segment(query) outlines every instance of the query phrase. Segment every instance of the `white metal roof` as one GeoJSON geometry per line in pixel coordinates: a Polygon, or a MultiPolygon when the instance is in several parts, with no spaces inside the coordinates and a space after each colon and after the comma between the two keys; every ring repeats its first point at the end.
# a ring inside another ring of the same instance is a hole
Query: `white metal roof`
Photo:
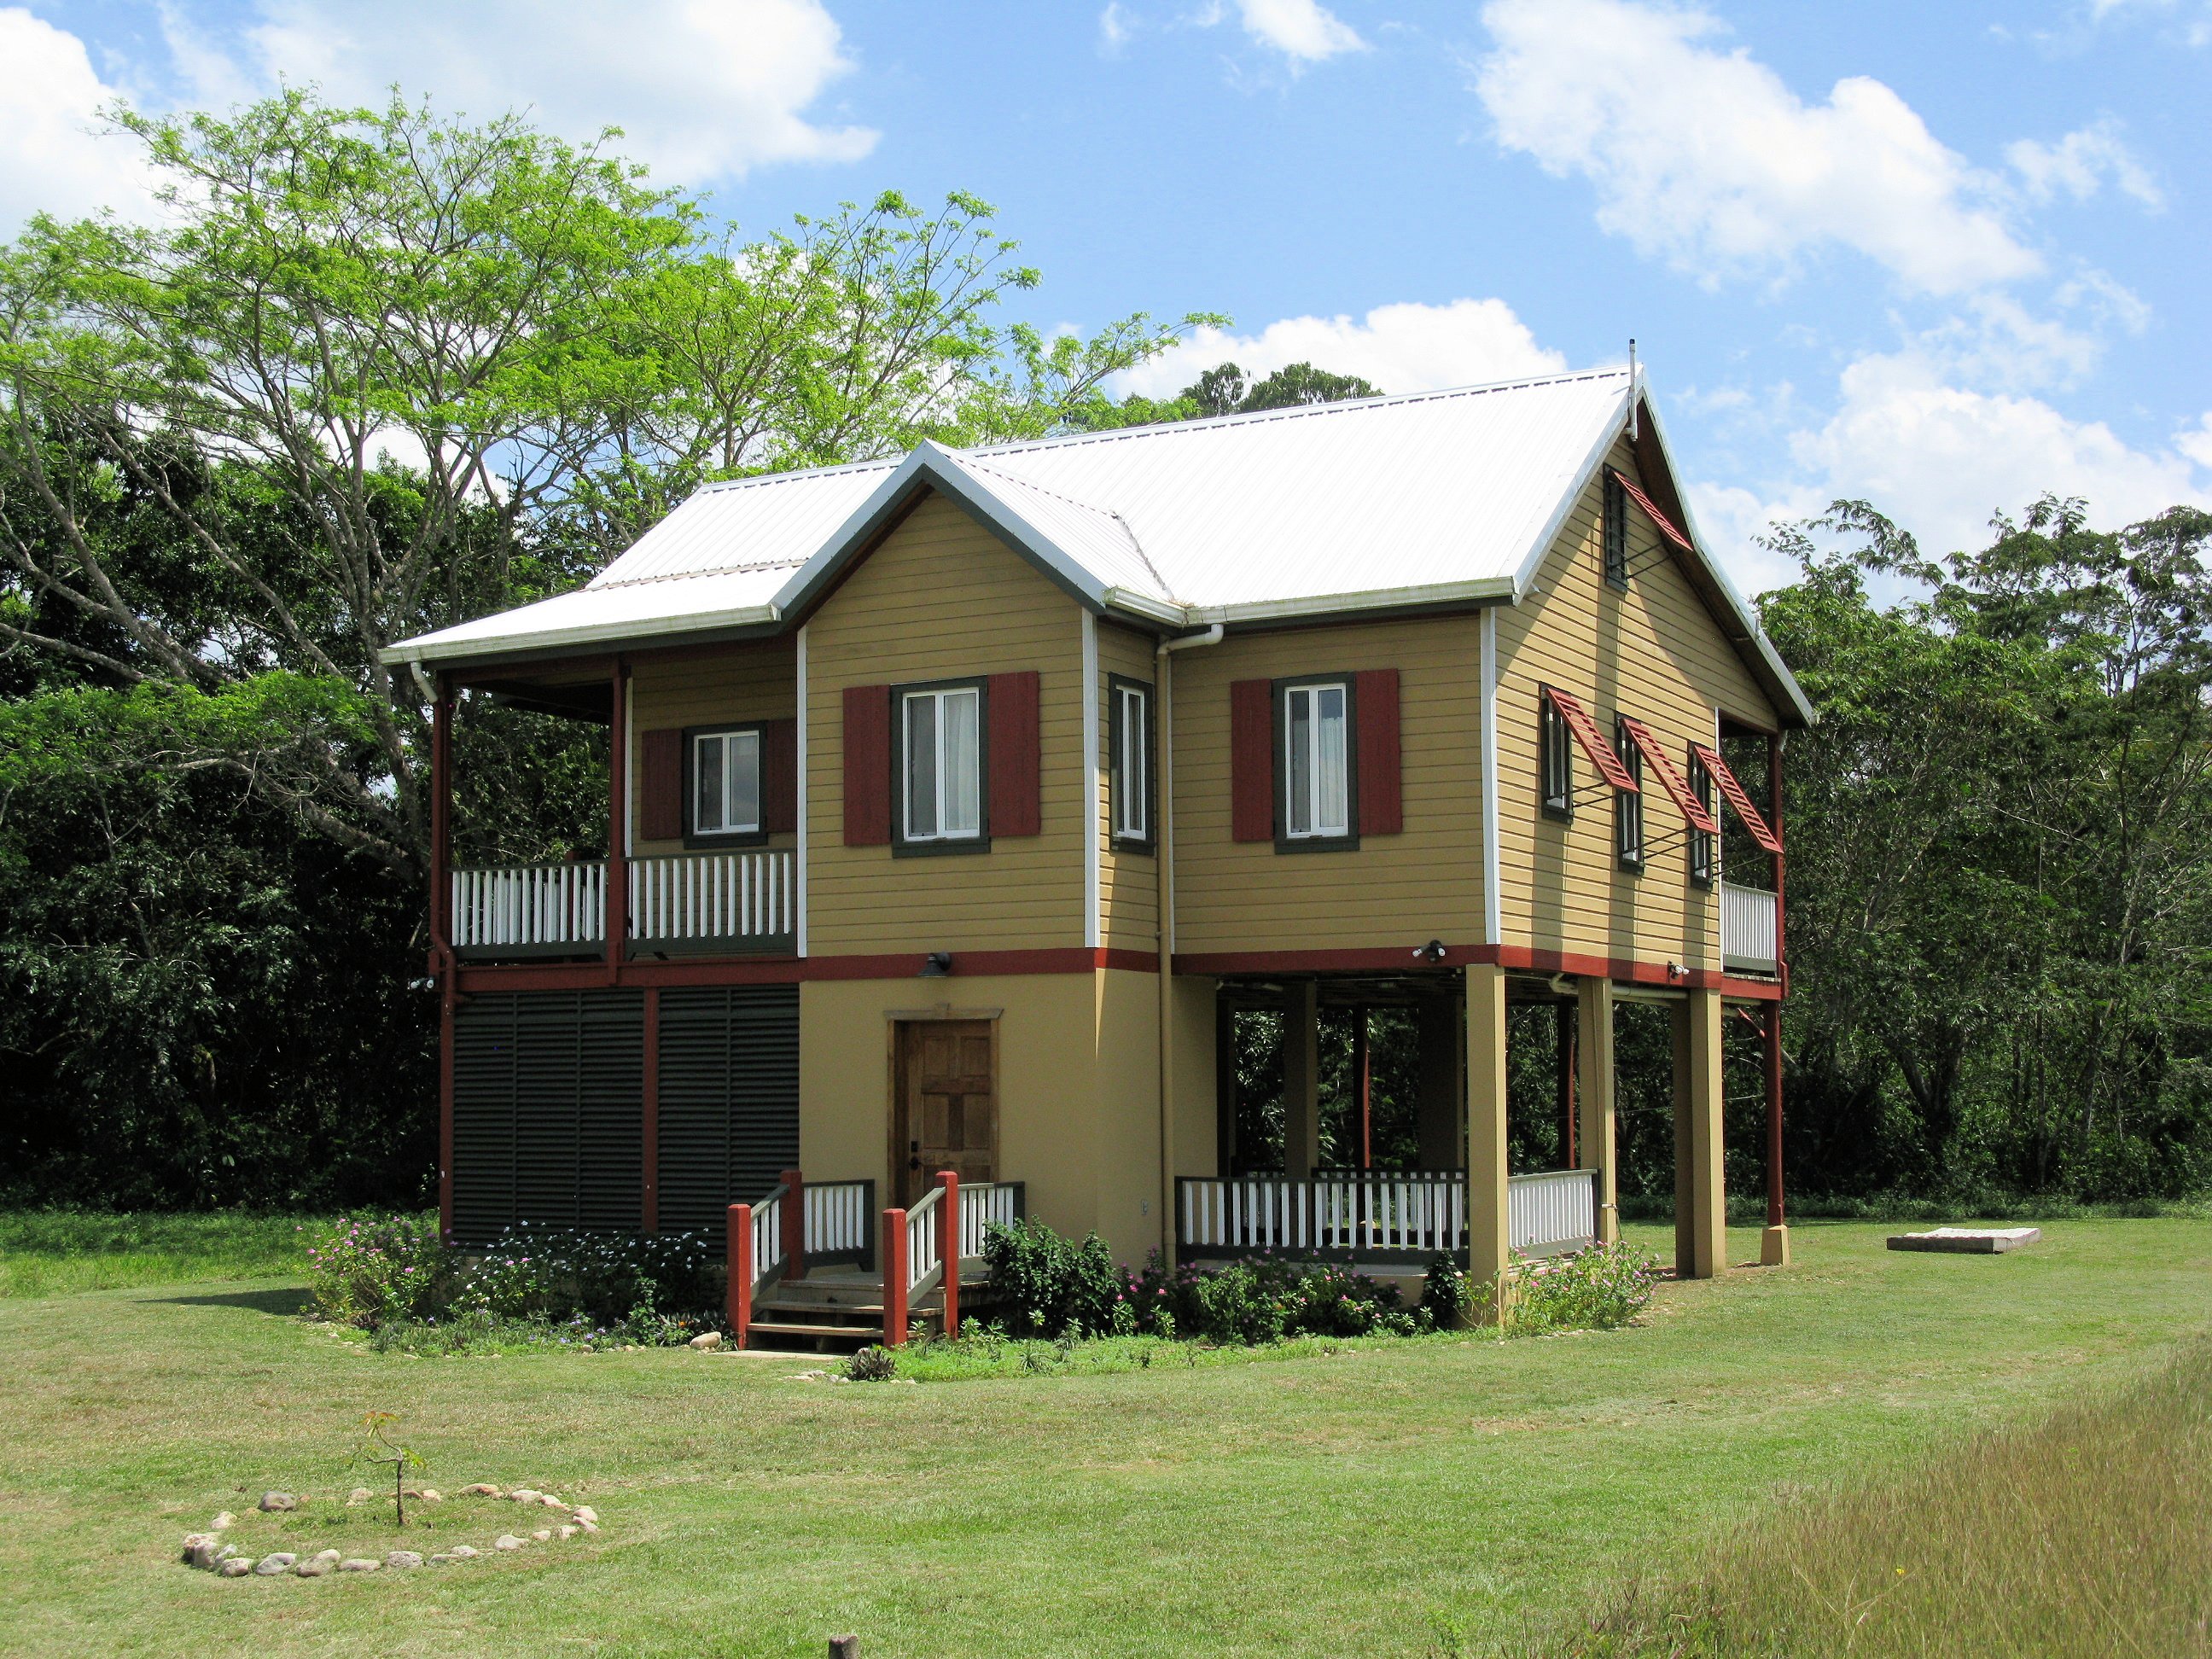
{"type": "MultiPolygon", "coordinates": [[[[1402,397],[1372,398],[959,451],[926,443],[901,459],[749,478],[702,488],[580,591],[396,644],[388,660],[437,663],[781,623],[806,607],[926,486],[953,495],[1087,604],[1175,625],[1199,625],[1459,599],[1515,600],[1628,415],[1633,386],[1628,370],[1606,370],[1402,397]]],[[[1699,555],[1767,665],[1789,678],[1711,556],[1699,555]]]]}

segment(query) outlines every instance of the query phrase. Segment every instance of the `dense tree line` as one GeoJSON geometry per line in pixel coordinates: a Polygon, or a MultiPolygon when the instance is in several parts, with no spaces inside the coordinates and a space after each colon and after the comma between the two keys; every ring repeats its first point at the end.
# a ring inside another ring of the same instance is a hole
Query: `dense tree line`
{"type": "MultiPolygon", "coordinates": [[[[434,1011],[422,972],[424,689],[376,661],[391,640],[573,587],[702,481],[896,452],[926,436],[963,443],[1291,406],[1376,390],[1303,363],[1255,380],[1225,363],[1169,399],[1112,398],[1107,383],[1210,319],[1127,317],[1085,340],[1003,320],[1006,303],[1037,282],[981,202],[957,194],[930,213],[893,194],[746,241],[596,144],[569,145],[511,118],[471,126],[410,106],[345,111],[293,92],[224,117],[118,120],[173,187],[159,225],[38,221],[0,254],[0,1069],[9,1107],[0,1199],[170,1204],[412,1202],[430,1181],[434,1011]]],[[[2116,532],[2094,528],[2080,503],[2045,501],[1979,550],[1935,562],[1863,502],[1783,533],[1801,578],[1762,602],[1767,628],[1823,713],[1787,750],[1794,992],[1785,1024],[1792,1183],[1802,1191],[2171,1193],[2212,1185],[2212,648],[2207,641],[2206,514],[2183,508],[2116,532]]],[[[459,723],[461,855],[505,861],[605,850],[605,738],[586,728],[471,700],[459,723]]],[[[1668,1187],[1663,1022],[1632,1010],[1621,1030],[1624,1176],[1632,1191],[1668,1187]]],[[[1514,1157],[1526,1167],[1560,1156],[1541,1012],[1516,1017],[1514,1157]]],[[[1377,1158],[1411,1147],[1410,1022],[1379,1014],[1373,1032],[1377,1158]]],[[[1757,1188],[1755,1073],[1731,1074],[1731,1185],[1757,1188]]],[[[1254,1144],[1279,1110],[1262,1020],[1241,1031],[1254,1144]]],[[[1349,1027],[1326,1032],[1329,1146],[1348,1153],[1349,1027]]]]}

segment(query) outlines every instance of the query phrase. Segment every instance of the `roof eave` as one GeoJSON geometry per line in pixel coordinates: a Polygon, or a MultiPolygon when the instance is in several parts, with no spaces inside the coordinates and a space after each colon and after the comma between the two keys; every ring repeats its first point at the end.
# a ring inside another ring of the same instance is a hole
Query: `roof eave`
{"type": "Polygon", "coordinates": [[[1209,625],[1217,622],[1231,627],[1384,611],[1474,606],[1510,601],[1515,598],[1513,580],[1508,577],[1486,577],[1460,581],[1217,605],[1189,605],[1183,611],[1192,625],[1209,625]]]}
{"type": "Polygon", "coordinates": [[[716,611],[491,635],[441,642],[437,634],[417,636],[380,648],[378,660],[389,667],[416,663],[428,666],[459,666],[473,661],[508,660],[520,654],[571,651],[580,647],[615,647],[672,635],[724,631],[746,628],[771,628],[782,619],[779,607],[771,604],[716,611]]]}

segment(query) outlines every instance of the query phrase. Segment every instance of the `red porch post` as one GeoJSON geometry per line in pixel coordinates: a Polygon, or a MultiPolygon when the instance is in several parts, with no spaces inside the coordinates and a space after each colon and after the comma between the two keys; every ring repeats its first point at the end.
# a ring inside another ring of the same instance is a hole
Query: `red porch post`
{"type": "Polygon", "coordinates": [[[611,672],[609,831],[605,890],[605,957],[611,979],[625,959],[629,908],[628,904],[627,824],[629,807],[629,781],[627,685],[630,670],[625,659],[617,658],[611,672]]]}
{"type": "Polygon", "coordinates": [[[894,1206],[882,1212],[881,1260],[883,1270],[884,1310],[884,1346],[895,1348],[905,1342],[908,1318],[907,1209],[894,1206]]]}
{"type": "Polygon", "coordinates": [[[793,1169],[782,1171],[781,1179],[784,1190],[781,1210],[781,1239],[785,1264],[784,1279],[795,1281],[805,1276],[804,1211],[804,1178],[801,1170],[793,1169]]]}
{"type": "Polygon", "coordinates": [[[956,1171],[940,1171],[939,1178],[944,1191],[940,1224],[940,1252],[944,1265],[943,1281],[944,1334],[948,1337],[957,1335],[961,1242],[959,1180],[956,1171]]]}
{"type": "Polygon", "coordinates": [[[457,998],[451,939],[450,833],[452,688],[445,674],[437,676],[432,708],[429,821],[429,968],[440,996],[440,1083],[439,1203],[441,1237],[450,1244],[453,1236],[453,1170],[454,1139],[454,1017],[457,998]]]}
{"type": "Polygon", "coordinates": [[[726,1305],[734,1346],[745,1347],[750,1324],[754,1272],[752,1255],[752,1212],[750,1204],[730,1204],[726,1212],[726,1254],[728,1275],[726,1305]]]}

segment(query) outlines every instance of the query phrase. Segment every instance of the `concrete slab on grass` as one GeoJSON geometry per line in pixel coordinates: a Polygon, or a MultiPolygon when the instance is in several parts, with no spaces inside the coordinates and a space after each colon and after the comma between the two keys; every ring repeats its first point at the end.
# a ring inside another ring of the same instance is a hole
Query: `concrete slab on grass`
{"type": "Polygon", "coordinates": [[[1887,1240],[1889,1249],[1956,1253],[1999,1254],[2039,1241],[2041,1236],[2039,1228],[1974,1229],[1944,1227],[1924,1232],[1892,1236],[1887,1240]]]}

